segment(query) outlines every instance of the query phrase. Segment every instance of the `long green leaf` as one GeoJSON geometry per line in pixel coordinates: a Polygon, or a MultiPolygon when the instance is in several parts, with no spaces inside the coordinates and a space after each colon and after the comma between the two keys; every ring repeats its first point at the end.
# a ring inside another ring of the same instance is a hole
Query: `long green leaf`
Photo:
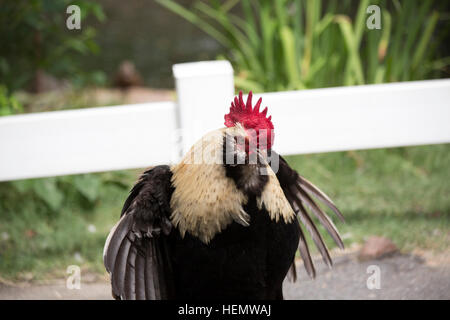
{"type": "Polygon", "coordinates": [[[203,20],[193,13],[186,9],[182,6],[171,0],[156,0],[156,2],[169,9],[173,12],[177,14],[193,24],[197,26],[205,32],[212,36],[212,37],[224,46],[227,47],[231,46],[232,44],[224,35],[210,24],[203,20]]]}
{"type": "Polygon", "coordinates": [[[352,29],[352,25],[350,20],[348,17],[339,15],[340,16],[336,16],[335,20],[340,27],[343,36],[345,41],[349,56],[349,61],[347,62],[348,70],[345,71],[353,77],[356,84],[364,84],[364,78],[363,74],[362,67],[357,46],[356,38],[352,29]]]}
{"type": "Polygon", "coordinates": [[[280,31],[280,35],[283,48],[284,57],[285,61],[286,74],[288,75],[289,81],[293,89],[298,87],[300,81],[299,76],[299,70],[297,64],[296,53],[295,49],[294,38],[292,30],[285,25],[280,31]]]}
{"type": "Polygon", "coordinates": [[[421,62],[427,47],[432,35],[439,17],[439,16],[438,12],[434,11],[430,18],[429,18],[424,32],[421,37],[414,54],[412,61],[412,66],[413,70],[417,69],[418,66],[421,62]]]}

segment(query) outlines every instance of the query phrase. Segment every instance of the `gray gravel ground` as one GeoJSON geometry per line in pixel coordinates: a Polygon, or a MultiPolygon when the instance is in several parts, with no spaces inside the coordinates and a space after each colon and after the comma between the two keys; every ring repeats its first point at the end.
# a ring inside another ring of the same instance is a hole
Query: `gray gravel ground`
{"type": "MultiPolygon", "coordinates": [[[[419,257],[411,255],[396,255],[379,260],[375,260],[361,263],[356,260],[355,253],[350,253],[334,257],[334,267],[330,271],[320,259],[314,259],[317,271],[317,276],[315,280],[310,280],[304,270],[303,266],[300,261],[297,266],[298,278],[296,284],[286,280],[284,286],[284,294],[286,299],[446,299],[450,299],[450,266],[445,263],[431,268],[419,257]],[[366,283],[371,274],[366,271],[371,264],[380,267],[380,289],[369,290],[366,283]]],[[[109,284],[105,281],[84,283],[82,277],[81,290],[71,290],[67,289],[63,280],[50,285],[12,285],[0,284],[0,299],[111,299],[109,284]]]]}
{"type": "Polygon", "coordinates": [[[443,265],[436,267],[427,266],[421,258],[411,255],[397,255],[367,262],[358,262],[355,253],[333,258],[335,264],[331,270],[322,262],[316,259],[317,276],[315,280],[309,279],[301,263],[297,268],[298,274],[297,282],[293,283],[287,280],[284,284],[284,293],[285,299],[365,299],[374,300],[397,299],[450,299],[450,266],[443,265]],[[370,265],[378,266],[380,273],[380,289],[368,289],[367,282],[368,278],[373,276],[373,271],[367,270],[370,265]]]}
{"type": "Polygon", "coordinates": [[[110,287],[108,283],[104,282],[81,284],[80,290],[75,289],[71,290],[67,289],[63,281],[50,285],[27,285],[18,287],[0,284],[0,300],[108,300],[112,299],[110,292],[110,287]]]}

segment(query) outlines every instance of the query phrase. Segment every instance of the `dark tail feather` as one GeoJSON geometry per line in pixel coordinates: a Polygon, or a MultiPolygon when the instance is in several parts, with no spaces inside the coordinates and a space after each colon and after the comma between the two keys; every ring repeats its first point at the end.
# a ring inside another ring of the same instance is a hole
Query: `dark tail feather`
{"type": "Polygon", "coordinates": [[[296,282],[297,280],[297,274],[295,262],[295,257],[294,260],[289,269],[288,275],[289,279],[293,282],[296,282]]]}
{"type": "Polygon", "coordinates": [[[104,264],[108,272],[111,273],[114,269],[115,260],[124,239],[128,233],[133,219],[132,219],[131,215],[127,215],[123,217],[111,231],[105,244],[104,255],[104,264]]]}
{"type": "Polygon", "coordinates": [[[315,278],[316,272],[315,274],[315,269],[310,255],[307,243],[302,230],[299,222],[296,220],[298,224],[299,228],[300,235],[299,244],[299,251],[305,266],[306,270],[308,274],[311,278],[315,278]]]}
{"type": "Polygon", "coordinates": [[[112,286],[114,294],[123,298],[123,291],[125,282],[125,278],[127,263],[128,254],[131,246],[131,243],[126,236],[121,244],[118,252],[116,258],[114,267],[112,271],[112,286]]]}
{"type": "Polygon", "coordinates": [[[322,256],[324,262],[330,267],[332,266],[332,261],[327,248],[321,236],[313,222],[307,213],[306,210],[301,202],[301,200],[294,197],[293,206],[294,211],[299,215],[300,219],[307,229],[313,240],[315,244],[319,250],[322,256]]]}
{"type": "Polygon", "coordinates": [[[154,285],[156,279],[154,275],[157,273],[152,269],[154,269],[152,256],[152,249],[149,243],[146,247],[146,251],[147,258],[145,261],[145,273],[144,271],[145,277],[146,299],[149,300],[155,300],[156,298],[156,293],[154,285]]]}
{"type": "Polygon", "coordinates": [[[137,252],[135,245],[133,244],[130,248],[127,260],[127,265],[126,269],[125,278],[124,295],[126,300],[134,300],[136,299],[135,288],[135,267],[137,252]]]}
{"type": "Polygon", "coordinates": [[[344,245],[342,241],[336,228],[329,217],[325,214],[302,188],[298,185],[296,185],[298,192],[298,197],[307,204],[334,240],[338,246],[342,249],[344,249],[344,245]]]}
{"type": "Polygon", "coordinates": [[[158,274],[160,275],[158,279],[159,283],[160,295],[160,299],[167,299],[167,295],[166,288],[167,287],[166,280],[166,270],[164,270],[164,266],[160,264],[163,261],[162,252],[161,252],[163,244],[160,239],[156,239],[158,240],[155,240],[154,249],[155,254],[156,252],[157,258],[157,266],[158,274]]]}
{"type": "Polygon", "coordinates": [[[330,209],[334,211],[337,216],[339,217],[342,222],[344,222],[344,217],[342,214],[330,198],[323,192],[317,187],[305,178],[299,175],[299,177],[300,185],[306,189],[307,191],[311,193],[328,206],[330,209]]]}
{"type": "Polygon", "coordinates": [[[147,276],[146,286],[148,286],[148,290],[150,290],[150,294],[154,296],[154,299],[159,300],[161,299],[161,296],[159,280],[160,275],[158,273],[158,267],[156,263],[157,258],[157,254],[155,246],[155,241],[152,241],[147,247],[147,262],[150,262],[146,266],[147,273],[146,278],[147,276]]]}
{"type": "Polygon", "coordinates": [[[145,300],[146,298],[145,277],[145,254],[142,250],[140,246],[139,247],[138,245],[137,250],[135,265],[135,273],[136,295],[136,299],[139,300],[145,300]]]}

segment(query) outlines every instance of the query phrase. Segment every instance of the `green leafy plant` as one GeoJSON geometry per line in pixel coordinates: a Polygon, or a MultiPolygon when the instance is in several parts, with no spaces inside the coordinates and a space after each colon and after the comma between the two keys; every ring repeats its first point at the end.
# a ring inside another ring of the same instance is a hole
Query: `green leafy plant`
{"type": "Polygon", "coordinates": [[[262,0],[194,1],[190,8],[186,8],[171,0],[156,0],[162,5],[200,28],[218,41],[226,50],[223,57],[231,61],[237,72],[235,83],[240,89],[258,91],[274,91],[411,80],[431,78],[440,76],[439,70],[450,62],[448,57],[440,57],[438,47],[449,30],[437,30],[436,26],[440,16],[437,12],[445,7],[433,0],[417,2],[407,1],[363,0],[359,1],[281,0],[262,0]],[[367,7],[374,4],[380,6],[382,27],[380,30],[370,30],[366,27],[367,7]]]}

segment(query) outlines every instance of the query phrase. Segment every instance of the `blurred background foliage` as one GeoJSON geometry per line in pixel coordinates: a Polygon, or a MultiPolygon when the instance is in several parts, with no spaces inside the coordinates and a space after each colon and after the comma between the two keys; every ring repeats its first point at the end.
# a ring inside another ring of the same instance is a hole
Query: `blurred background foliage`
{"type": "MultiPolygon", "coordinates": [[[[449,43],[449,9],[442,1],[326,0],[238,0],[217,1],[159,0],[155,2],[100,0],[96,1],[0,0],[0,116],[31,112],[95,106],[98,102],[83,93],[92,88],[111,89],[118,65],[124,60],[131,60],[142,75],[142,85],[157,88],[173,88],[171,65],[180,62],[213,59],[229,59],[234,66],[236,90],[261,92],[440,78],[448,77],[450,60],[449,43]],[[67,30],[65,23],[69,4],[79,4],[82,13],[81,30],[67,30]],[[375,3],[381,7],[381,30],[370,30],[366,27],[367,7],[375,3]],[[42,93],[39,83],[50,77],[56,82],[52,91],[42,93]]],[[[360,242],[372,234],[388,236],[404,250],[412,250],[416,247],[437,250],[447,249],[450,237],[450,145],[439,145],[294,156],[287,157],[290,164],[332,196],[346,217],[348,223],[338,225],[344,236],[346,245],[360,242]]],[[[111,172],[25,180],[0,183],[0,277],[25,280],[46,275],[50,272],[63,276],[68,264],[80,264],[96,271],[102,271],[101,251],[108,231],[117,220],[128,191],[141,170],[111,172]]]]}
{"type": "Polygon", "coordinates": [[[23,112],[23,108],[22,104],[18,101],[14,95],[9,93],[9,90],[4,85],[0,85],[0,116],[15,114],[23,112]]]}
{"type": "Polygon", "coordinates": [[[104,21],[105,17],[101,6],[93,1],[83,0],[76,1],[64,0],[53,1],[49,0],[25,0],[9,1],[1,1],[0,20],[0,71],[0,77],[2,84],[12,91],[26,87],[35,92],[35,82],[40,72],[45,71],[60,78],[67,78],[73,83],[81,85],[88,84],[92,77],[92,72],[84,69],[81,65],[81,56],[99,53],[99,47],[95,41],[96,31],[92,26],[86,26],[78,30],[67,30],[66,25],[66,9],[70,4],[75,3],[80,7],[81,21],[92,16],[97,20],[104,21]]]}
{"type": "Polygon", "coordinates": [[[418,2],[394,0],[390,1],[312,0],[301,1],[281,0],[261,0],[195,1],[188,7],[184,7],[172,0],[156,0],[162,5],[195,25],[218,41],[226,50],[222,57],[231,61],[237,73],[235,81],[237,86],[243,90],[264,91],[296,90],[301,89],[415,80],[442,76],[443,68],[450,63],[448,51],[444,53],[445,37],[448,41],[448,28],[440,28],[439,24],[448,23],[448,7],[445,2],[428,0],[418,2]],[[381,9],[381,30],[367,29],[366,22],[368,16],[367,9],[370,5],[378,5],[381,9]]]}

